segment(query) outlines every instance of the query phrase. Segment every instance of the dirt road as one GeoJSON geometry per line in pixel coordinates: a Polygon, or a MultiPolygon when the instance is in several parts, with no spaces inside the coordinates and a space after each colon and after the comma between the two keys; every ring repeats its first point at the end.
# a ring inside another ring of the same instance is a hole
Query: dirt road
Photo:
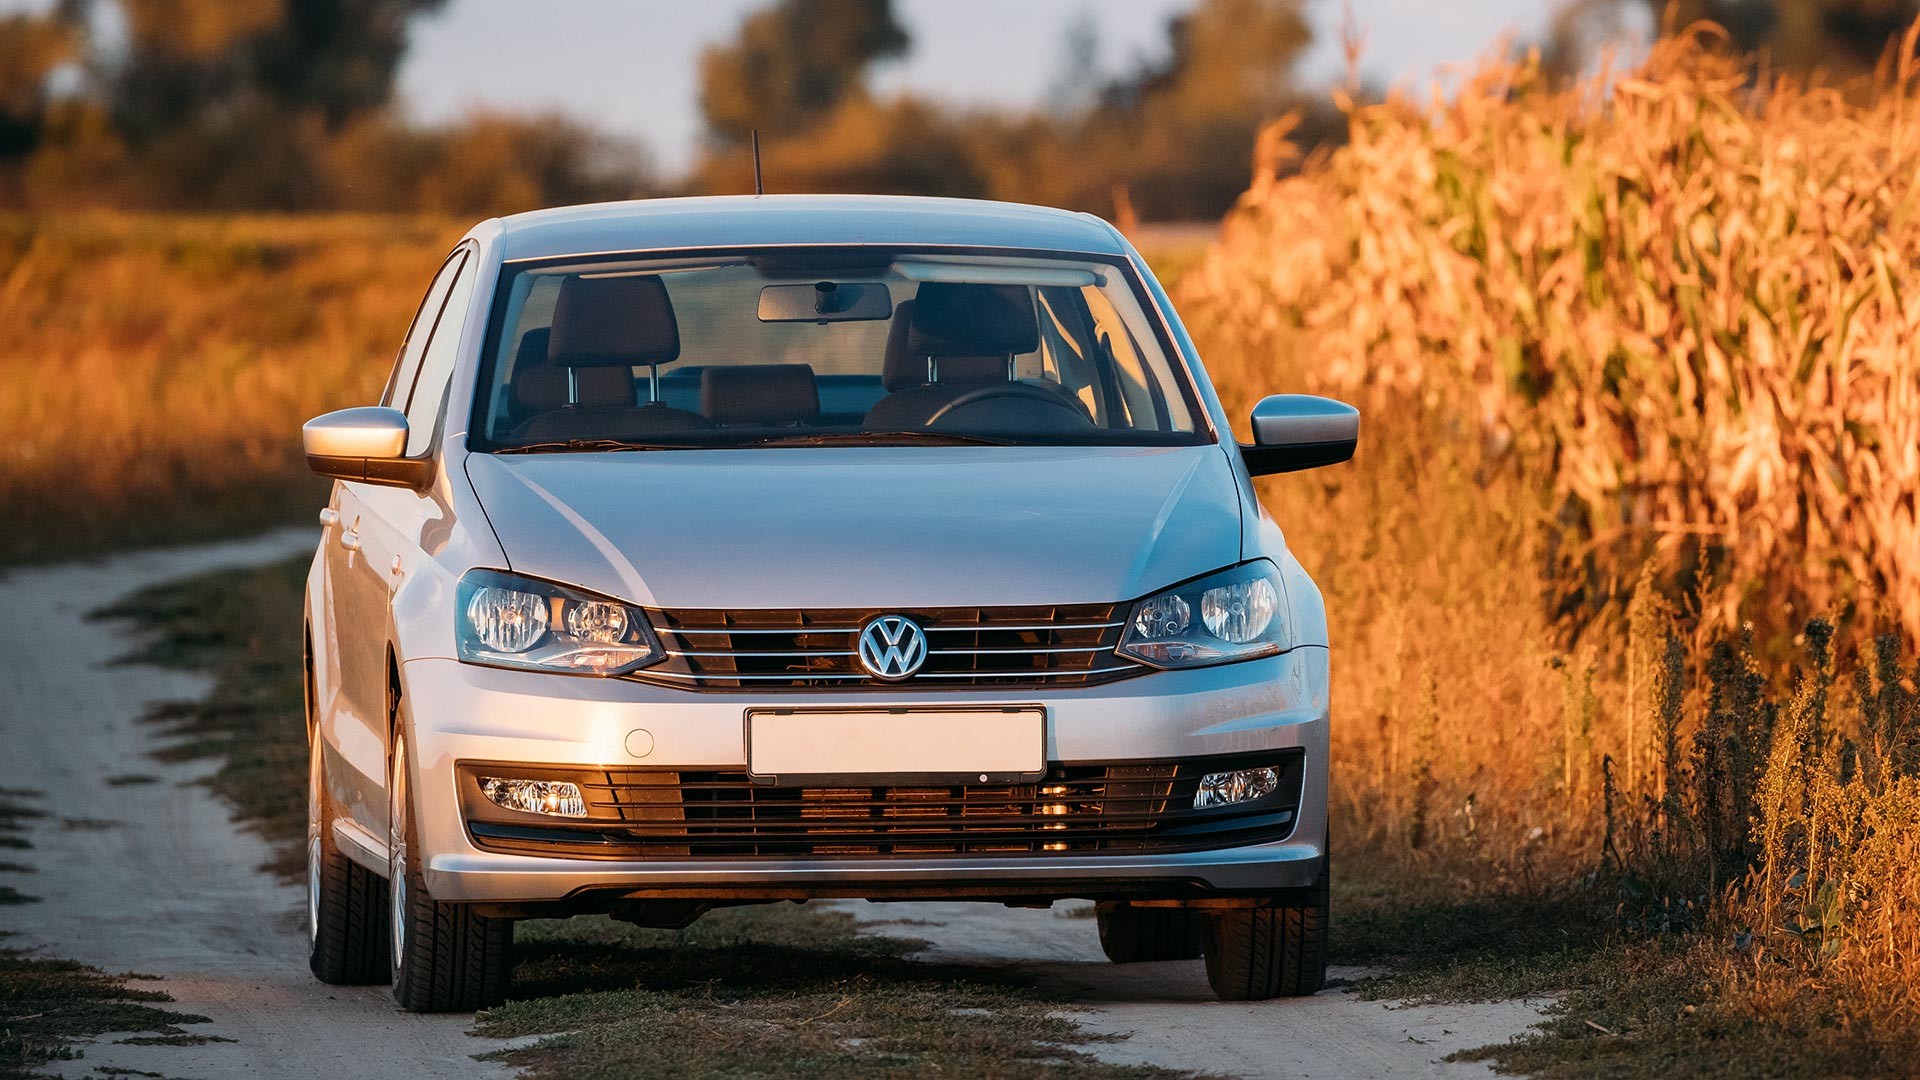
{"type": "MultiPolygon", "coordinates": [[[[311,534],[293,531],[242,543],[132,554],[86,564],[17,571],[0,578],[0,746],[14,769],[6,785],[45,790],[50,817],[33,830],[31,888],[44,902],[10,908],[6,919],[20,934],[9,943],[107,968],[156,974],[179,1008],[213,1018],[193,1031],[225,1040],[198,1046],[137,1046],[104,1036],[54,1071],[71,1077],[112,1068],[181,1077],[509,1076],[504,1068],[472,1059],[499,1044],[468,1036],[468,1017],[417,1017],[399,1012],[384,988],[331,988],[313,981],[305,967],[303,892],[257,871],[269,855],[261,841],[234,828],[223,805],[195,782],[209,767],[163,765],[151,757],[157,739],[140,718],[154,702],[196,698],[209,688],[194,675],[114,664],[134,645],[121,629],[86,616],[137,589],[221,567],[261,564],[311,547],[311,534]],[[111,785],[109,777],[156,776],[156,783],[111,785]]],[[[1228,1006],[1210,1001],[1197,963],[1111,966],[1100,959],[1091,919],[970,904],[853,905],[848,908],[867,921],[913,920],[895,932],[934,941],[932,957],[991,965],[1020,964],[1068,997],[1094,1006],[1080,1021],[1125,1040],[1094,1048],[1102,1057],[1250,1077],[1487,1076],[1481,1067],[1438,1063],[1451,1050],[1505,1039],[1538,1018],[1526,1003],[1396,1008],[1331,992],[1303,1001],[1228,1006]]]]}
{"type": "MultiPolygon", "coordinates": [[[[1213,1000],[1200,961],[1117,965],[1105,961],[1086,902],[1058,902],[1052,910],[1016,910],[971,903],[893,904],[847,903],[843,908],[878,930],[933,943],[919,958],[1017,968],[1087,1010],[1072,1014],[1083,1027],[1125,1039],[1082,1048],[1104,1060],[1184,1068],[1247,1080],[1314,1080],[1318,1078],[1489,1077],[1495,1074],[1483,1064],[1443,1062],[1454,1051],[1505,1041],[1540,1020],[1543,1002],[1502,1002],[1438,1005],[1369,1002],[1331,988],[1311,998],[1253,1003],[1223,1003],[1213,1000]]],[[[1335,968],[1332,979],[1351,979],[1362,971],[1335,968]]]]}
{"type": "Polygon", "coordinates": [[[133,554],[81,565],[19,571],[0,578],[0,745],[14,768],[5,784],[45,791],[49,816],[30,833],[35,850],[20,853],[40,871],[21,884],[43,902],[8,908],[6,922],[21,932],[8,943],[104,968],[158,975],[180,1010],[212,1018],[191,1033],[231,1040],[195,1046],[127,1046],[110,1034],[83,1048],[84,1058],[56,1065],[57,1074],[75,1076],[119,1068],[172,1077],[505,1077],[510,1071],[471,1058],[497,1044],[469,1037],[470,1017],[417,1017],[397,1010],[385,987],[330,988],[311,979],[305,958],[304,891],[257,872],[270,855],[262,841],[233,827],[226,808],[196,781],[210,765],[166,766],[151,758],[158,741],[140,718],[153,702],[203,697],[209,686],[195,675],[115,664],[133,642],[113,624],[88,620],[87,615],[139,588],[226,566],[266,563],[312,547],[314,535],[301,530],[243,543],[133,554]],[[108,777],[156,776],[156,783],[109,785],[108,777]]]}

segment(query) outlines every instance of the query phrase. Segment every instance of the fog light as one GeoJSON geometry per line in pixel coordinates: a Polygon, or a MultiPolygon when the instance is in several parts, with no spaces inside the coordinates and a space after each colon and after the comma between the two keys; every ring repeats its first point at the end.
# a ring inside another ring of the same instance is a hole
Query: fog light
{"type": "Polygon", "coordinates": [[[1196,810],[1251,801],[1271,794],[1279,788],[1279,776],[1277,770],[1269,767],[1231,772],[1208,774],[1201,779],[1193,804],[1196,810]]]}
{"type": "Polygon", "coordinates": [[[483,777],[480,781],[481,790],[490,801],[504,808],[522,812],[555,816],[584,817],[587,813],[580,790],[575,783],[541,780],[483,777]]]}

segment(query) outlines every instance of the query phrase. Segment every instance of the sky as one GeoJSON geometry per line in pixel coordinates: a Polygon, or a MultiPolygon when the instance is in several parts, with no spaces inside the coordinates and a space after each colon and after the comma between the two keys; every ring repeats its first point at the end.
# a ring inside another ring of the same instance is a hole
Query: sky
{"type": "MultiPolygon", "coordinates": [[[[701,128],[697,81],[698,58],[705,46],[732,38],[742,17],[765,0],[453,0],[441,13],[418,20],[400,76],[400,97],[411,116],[426,121],[451,120],[476,107],[501,111],[558,110],[640,142],[658,169],[669,176],[686,168],[697,151],[701,128]]],[[[910,55],[876,69],[872,85],[881,92],[906,89],[960,103],[1023,105],[1039,104],[1052,86],[1068,26],[1084,11],[1098,12],[1102,65],[1113,71],[1164,48],[1166,19],[1191,5],[1191,0],[936,0],[896,0],[896,8],[914,40],[910,55]]],[[[1369,83],[1424,86],[1437,67],[1473,60],[1504,34],[1526,39],[1540,36],[1552,5],[1548,0],[1346,0],[1367,41],[1361,67],[1369,83]]],[[[1342,0],[1307,0],[1317,40],[1300,73],[1309,82],[1334,82],[1343,78],[1342,0]]]]}

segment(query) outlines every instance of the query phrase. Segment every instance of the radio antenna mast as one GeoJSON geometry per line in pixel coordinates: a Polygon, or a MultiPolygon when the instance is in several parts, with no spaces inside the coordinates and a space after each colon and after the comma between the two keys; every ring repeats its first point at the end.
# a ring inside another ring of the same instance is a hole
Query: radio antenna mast
{"type": "Polygon", "coordinates": [[[757,128],[751,130],[751,147],[753,162],[755,196],[764,195],[762,175],[760,144],[757,128]]]}

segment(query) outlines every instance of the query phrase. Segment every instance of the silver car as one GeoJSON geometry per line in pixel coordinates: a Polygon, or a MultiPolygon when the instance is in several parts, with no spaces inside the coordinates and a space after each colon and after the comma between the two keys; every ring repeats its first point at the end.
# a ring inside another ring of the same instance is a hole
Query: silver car
{"type": "Polygon", "coordinates": [[[408,1010],[472,1010],[503,998],[514,919],[598,912],[649,927],[682,927],[713,907],[832,897],[1044,905],[1065,897],[1095,900],[1101,944],[1115,962],[1199,958],[1225,1000],[1313,993],[1325,980],[1327,911],[1328,637],[1321,596],[1256,498],[1252,477],[1346,461],[1357,440],[1358,413],[1328,399],[1285,395],[1260,401],[1241,445],[1164,291],[1127,239],[1098,218],[1037,207],[936,199],[795,196],[664,200],[548,210],[482,222],[459,243],[428,288],[379,405],[330,413],[304,427],[309,464],[335,481],[308,584],[305,635],[311,755],[308,844],[312,971],[328,983],[387,982],[408,1010]]]}

